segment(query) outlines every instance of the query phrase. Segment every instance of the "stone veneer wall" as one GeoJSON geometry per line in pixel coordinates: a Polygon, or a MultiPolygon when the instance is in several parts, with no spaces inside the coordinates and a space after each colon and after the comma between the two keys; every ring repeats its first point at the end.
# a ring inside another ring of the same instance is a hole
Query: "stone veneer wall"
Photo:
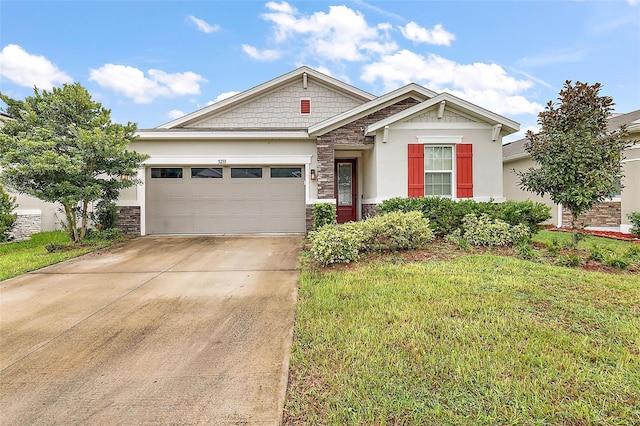
{"type": "MultiPolygon", "coordinates": [[[[603,202],[598,204],[588,212],[578,218],[578,222],[579,226],[605,227],[619,227],[621,223],[621,202],[603,202]]],[[[567,227],[571,226],[571,215],[569,209],[563,209],[562,220],[563,227],[567,227]]]]}
{"type": "Polygon", "coordinates": [[[140,206],[119,206],[118,209],[118,217],[116,225],[116,228],[120,229],[124,234],[129,235],[141,235],[141,221],[140,206]]]}
{"type": "Polygon", "coordinates": [[[362,218],[365,219],[373,217],[379,214],[381,210],[378,204],[363,204],[361,205],[362,213],[362,218]]]}
{"type": "Polygon", "coordinates": [[[382,109],[345,125],[339,128],[317,137],[317,150],[318,154],[317,165],[318,199],[334,199],[334,149],[336,145],[345,146],[352,146],[356,147],[373,144],[373,137],[364,136],[362,129],[369,125],[409,108],[419,103],[416,99],[408,98],[395,104],[382,109]]]}
{"type": "Polygon", "coordinates": [[[14,227],[8,237],[12,240],[19,241],[27,239],[33,234],[41,232],[42,228],[41,223],[41,213],[22,213],[18,212],[17,218],[14,227]]]}
{"type": "Polygon", "coordinates": [[[313,205],[307,204],[306,207],[306,231],[308,232],[312,230],[313,230],[314,218],[313,205]]]}

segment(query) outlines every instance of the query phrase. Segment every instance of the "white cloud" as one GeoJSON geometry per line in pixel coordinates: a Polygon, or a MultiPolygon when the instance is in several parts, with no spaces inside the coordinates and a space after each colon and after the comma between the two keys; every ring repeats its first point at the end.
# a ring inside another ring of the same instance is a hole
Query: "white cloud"
{"type": "Polygon", "coordinates": [[[500,65],[483,63],[461,64],[433,54],[423,56],[407,50],[403,50],[391,55],[383,56],[379,61],[365,66],[361,77],[363,81],[370,83],[381,80],[387,90],[391,90],[408,83],[415,82],[437,92],[447,91],[456,96],[500,114],[529,114],[536,113],[542,109],[541,105],[526,99],[524,92],[533,87],[534,83],[528,80],[519,80],[509,75],[500,65]]]}
{"type": "Polygon", "coordinates": [[[271,2],[265,6],[271,11],[262,15],[263,19],[274,23],[275,41],[279,44],[292,39],[295,41],[304,35],[305,51],[310,55],[334,61],[344,60],[349,61],[365,60],[368,54],[373,53],[381,54],[390,53],[398,49],[397,44],[388,37],[388,26],[369,26],[362,14],[345,6],[330,6],[328,13],[322,12],[316,12],[308,16],[301,16],[297,9],[284,2],[279,3],[271,2]]]}
{"type": "Polygon", "coordinates": [[[216,32],[220,30],[220,27],[217,25],[212,25],[203,20],[191,15],[189,19],[195,24],[199,31],[206,33],[211,33],[216,32]]]}
{"type": "Polygon", "coordinates": [[[224,92],[219,94],[213,101],[209,101],[206,105],[208,106],[214,103],[216,103],[231,97],[239,93],[241,93],[237,91],[227,91],[229,92],[224,92]]]}
{"type": "Polygon", "coordinates": [[[71,77],[61,70],[44,56],[31,54],[25,51],[20,45],[10,44],[3,48],[0,54],[0,76],[21,86],[30,87],[36,86],[41,89],[50,89],[55,86],[65,83],[70,83],[73,81],[71,77]]]}
{"type": "Polygon", "coordinates": [[[267,49],[260,51],[256,47],[244,44],[242,46],[243,51],[249,55],[252,59],[262,61],[268,61],[275,60],[279,59],[282,55],[280,51],[267,49]]]}
{"type": "Polygon", "coordinates": [[[91,70],[89,80],[95,81],[100,85],[111,89],[133,99],[137,103],[150,103],[157,97],[170,97],[200,94],[200,83],[208,81],[203,77],[193,72],[176,73],[170,74],[160,70],[150,69],[147,76],[137,68],[124,65],[107,64],[99,68],[91,70]]]}
{"type": "Polygon", "coordinates": [[[450,46],[451,42],[456,39],[455,35],[445,30],[441,24],[436,24],[432,30],[420,26],[416,23],[412,21],[405,25],[404,27],[400,26],[400,30],[404,37],[411,41],[430,44],[450,46]]]}
{"type": "Polygon", "coordinates": [[[185,115],[185,113],[184,112],[179,110],[173,109],[174,110],[170,110],[167,114],[167,117],[171,119],[172,120],[174,120],[181,117],[185,115]]]}

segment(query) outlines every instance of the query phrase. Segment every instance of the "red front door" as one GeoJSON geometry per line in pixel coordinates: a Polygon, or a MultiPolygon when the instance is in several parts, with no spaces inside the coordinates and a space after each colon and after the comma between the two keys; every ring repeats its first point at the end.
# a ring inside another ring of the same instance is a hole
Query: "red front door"
{"type": "Polygon", "coordinates": [[[343,223],[357,220],[357,202],[356,159],[336,159],[335,164],[335,197],[337,201],[337,223],[343,223]]]}

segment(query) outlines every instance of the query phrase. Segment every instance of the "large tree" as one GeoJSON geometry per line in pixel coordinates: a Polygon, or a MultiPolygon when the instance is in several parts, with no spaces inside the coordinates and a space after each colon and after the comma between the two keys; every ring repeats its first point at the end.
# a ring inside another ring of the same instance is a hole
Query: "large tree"
{"type": "Polygon", "coordinates": [[[578,217],[592,208],[596,203],[601,202],[620,190],[623,173],[621,162],[623,151],[630,143],[624,139],[627,134],[625,127],[609,131],[606,125],[614,104],[611,97],[600,95],[601,85],[597,83],[592,85],[586,83],[566,81],[556,103],[549,101],[545,108],[538,116],[538,123],[541,128],[537,134],[528,130],[525,149],[539,166],[519,173],[521,188],[541,196],[548,194],[553,201],[571,212],[572,242],[575,249],[578,241],[578,217]]]}
{"type": "Polygon", "coordinates": [[[136,171],[147,157],[127,149],[135,137],[136,125],[132,123],[124,125],[113,123],[110,117],[110,111],[92,99],[88,91],[77,83],[46,91],[34,88],[34,94],[23,101],[13,99],[1,92],[0,98],[7,106],[6,111],[11,117],[0,130],[0,165],[3,169],[0,176],[3,182],[16,191],[34,196],[44,201],[61,203],[70,237],[76,243],[83,239],[86,233],[89,206],[92,202],[111,197],[122,189],[138,183],[137,179],[122,179],[123,176],[135,176],[136,171]]]}

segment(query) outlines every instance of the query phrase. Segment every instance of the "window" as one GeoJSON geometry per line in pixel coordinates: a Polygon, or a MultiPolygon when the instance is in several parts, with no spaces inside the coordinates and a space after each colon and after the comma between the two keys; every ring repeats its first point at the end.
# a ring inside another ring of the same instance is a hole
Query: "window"
{"type": "Polygon", "coordinates": [[[302,177],[302,169],[299,167],[271,167],[270,172],[270,178],[298,178],[302,177]]]}
{"type": "Polygon", "coordinates": [[[438,196],[451,197],[453,194],[452,188],[453,180],[453,146],[425,146],[425,196],[438,196]]]}
{"type": "Polygon", "coordinates": [[[175,168],[163,167],[161,168],[151,168],[151,178],[183,178],[183,168],[175,168]]]}
{"type": "Polygon", "coordinates": [[[258,167],[259,168],[231,168],[231,178],[262,178],[262,168],[258,167]]]}
{"type": "Polygon", "coordinates": [[[310,99],[301,99],[300,102],[300,110],[301,114],[310,114],[310,99]]]}
{"type": "Polygon", "coordinates": [[[191,178],[223,178],[223,168],[219,167],[214,168],[191,168],[191,178]]]}

